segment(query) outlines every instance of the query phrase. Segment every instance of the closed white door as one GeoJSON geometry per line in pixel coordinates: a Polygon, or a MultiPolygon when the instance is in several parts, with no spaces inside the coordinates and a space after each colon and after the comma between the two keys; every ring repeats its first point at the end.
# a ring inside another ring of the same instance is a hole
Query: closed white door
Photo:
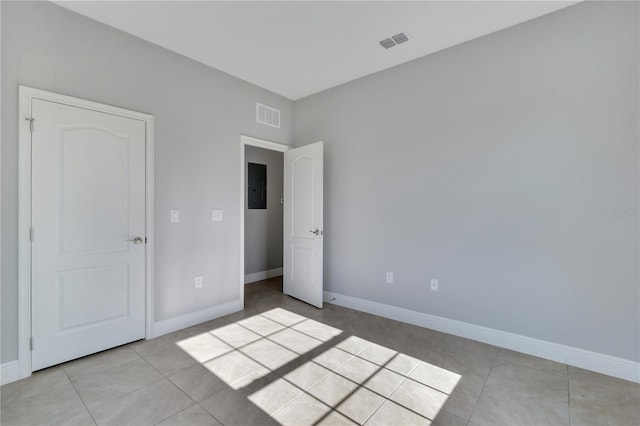
{"type": "Polygon", "coordinates": [[[40,369],[145,337],[145,122],[120,116],[38,99],[33,99],[31,107],[33,121],[32,142],[32,224],[33,232],[32,253],[32,371],[40,369]]]}
{"type": "Polygon", "coordinates": [[[284,172],[285,186],[284,243],[284,274],[283,292],[321,309],[323,300],[323,142],[312,144],[289,150],[285,154],[285,168],[284,172]]]}

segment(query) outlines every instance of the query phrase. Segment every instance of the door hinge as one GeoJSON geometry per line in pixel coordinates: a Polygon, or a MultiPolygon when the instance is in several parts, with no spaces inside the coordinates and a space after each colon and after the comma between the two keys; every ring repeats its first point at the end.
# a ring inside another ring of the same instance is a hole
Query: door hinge
{"type": "Polygon", "coordinates": [[[29,236],[30,242],[33,242],[34,240],[34,229],[32,228],[30,228],[29,232],[29,236]]]}
{"type": "Polygon", "coordinates": [[[33,128],[34,118],[32,117],[28,117],[26,118],[25,119],[30,122],[29,123],[30,132],[33,133],[34,127],[33,128]]]}
{"type": "Polygon", "coordinates": [[[33,342],[33,337],[30,337],[29,346],[30,344],[30,349],[32,352],[34,347],[33,342]]]}

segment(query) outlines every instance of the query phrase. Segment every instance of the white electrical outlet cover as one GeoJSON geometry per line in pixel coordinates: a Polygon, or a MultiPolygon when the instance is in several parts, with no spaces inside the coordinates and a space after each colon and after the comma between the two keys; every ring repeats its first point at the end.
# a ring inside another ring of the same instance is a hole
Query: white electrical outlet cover
{"type": "Polygon", "coordinates": [[[179,223],[180,219],[180,210],[171,210],[170,213],[170,222],[173,223],[179,223]]]}

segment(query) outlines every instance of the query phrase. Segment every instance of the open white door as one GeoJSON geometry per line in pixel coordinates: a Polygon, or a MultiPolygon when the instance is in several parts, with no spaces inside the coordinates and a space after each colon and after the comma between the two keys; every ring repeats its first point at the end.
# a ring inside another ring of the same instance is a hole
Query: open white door
{"type": "Polygon", "coordinates": [[[285,152],[284,186],[285,201],[284,216],[284,275],[283,292],[321,309],[323,300],[323,142],[318,142],[285,152]]]}

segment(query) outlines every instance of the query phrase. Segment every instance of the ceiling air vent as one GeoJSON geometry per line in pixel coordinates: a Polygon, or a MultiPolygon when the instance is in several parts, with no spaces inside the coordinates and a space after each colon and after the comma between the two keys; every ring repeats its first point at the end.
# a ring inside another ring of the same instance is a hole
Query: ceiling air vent
{"type": "Polygon", "coordinates": [[[403,33],[400,33],[396,35],[392,37],[391,37],[396,44],[400,44],[405,42],[409,40],[407,36],[403,33]]]}
{"type": "Polygon", "coordinates": [[[379,41],[379,44],[386,49],[388,49],[397,45],[405,42],[409,40],[409,39],[404,33],[400,33],[398,34],[393,36],[389,38],[379,41]]]}
{"type": "Polygon", "coordinates": [[[258,103],[256,103],[256,121],[262,124],[278,128],[280,128],[280,110],[258,103]]]}
{"type": "Polygon", "coordinates": [[[380,45],[386,49],[388,49],[396,45],[396,44],[390,37],[379,42],[380,45]]]}

